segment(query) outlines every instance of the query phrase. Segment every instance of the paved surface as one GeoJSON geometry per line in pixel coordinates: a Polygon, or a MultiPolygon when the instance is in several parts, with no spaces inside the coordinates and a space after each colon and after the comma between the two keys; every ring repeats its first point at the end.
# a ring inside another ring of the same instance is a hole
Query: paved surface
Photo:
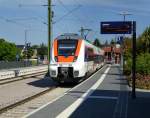
{"type": "Polygon", "coordinates": [[[48,78],[44,77],[44,75],[40,75],[42,76],[34,76],[29,79],[25,79],[25,80],[18,81],[11,83],[3,85],[0,86],[0,108],[2,108],[14,103],[15,103],[21,100],[29,97],[46,90],[51,87],[55,86],[54,82],[48,78]]]}
{"type": "Polygon", "coordinates": [[[137,99],[133,100],[130,94],[131,94],[126,81],[122,75],[122,72],[120,66],[112,65],[111,67],[107,66],[104,67],[95,74],[90,78],[76,87],[71,90],[66,94],[53,102],[48,104],[41,108],[33,112],[26,116],[24,117],[33,118],[64,118],[68,117],[73,118],[126,118],[150,118],[149,105],[150,107],[150,97],[146,94],[150,94],[149,93],[139,92],[137,94],[137,99]]]}
{"type": "Polygon", "coordinates": [[[0,113],[0,118],[22,118],[23,116],[28,114],[29,113],[42,106],[62,95],[69,90],[72,86],[61,86],[63,87],[59,87],[55,89],[54,89],[51,91],[43,95],[32,100],[25,103],[14,108],[10,109],[7,111],[1,114],[0,113]]]}

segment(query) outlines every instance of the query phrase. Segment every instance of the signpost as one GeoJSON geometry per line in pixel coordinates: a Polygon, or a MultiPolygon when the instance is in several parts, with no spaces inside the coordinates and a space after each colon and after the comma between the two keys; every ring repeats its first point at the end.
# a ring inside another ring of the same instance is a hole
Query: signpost
{"type": "Polygon", "coordinates": [[[131,34],[132,30],[132,22],[130,21],[124,21],[126,22],[119,21],[116,21],[112,22],[101,22],[101,34],[131,34]]]}
{"type": "Polygon", "coordinates": [[[112,21],[110,22],[101,22],[101,34],[131,34],[133,35],[132,46],[132,98],[135,99],[136,97],[135,87],[136,73],[136,23],[135,21],[131,22],[133,21],[112,21]]]}
{"type": "Polygon", "coordinates": [[[137,22],[133,21],[133,28],[132,26],[133,34],[132,47],[132,98],[135,99],[136,98],[135,87],[136,73],[136,23],[137,22]]]}

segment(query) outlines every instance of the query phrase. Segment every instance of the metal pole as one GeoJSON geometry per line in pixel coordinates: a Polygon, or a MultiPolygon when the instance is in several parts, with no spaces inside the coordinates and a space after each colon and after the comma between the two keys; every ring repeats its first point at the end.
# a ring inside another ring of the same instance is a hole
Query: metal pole
{"type": "Polygon", "coordinates": [[[81,28],[79,32],[81,32],[81,37],[86,40],[88,33],[92,30],[90,29],[86,29],[82,27],[81,28]],[[85,35],[85,31],[89,32],[85,35]]]}
{"type": "Polygon", "coordinates": [[[125,22],[125,18],[127,14],[122,15],[124,16],[124,20],[125,22]]]}
{"type": "Polygon", "coordinates": [[[27,30],[23,31],[25,32],[25,66],[27,66],[27,50],[28,52],[27,47],[27,30]]]}
{"type": "Polygon", "coordinates": [[[51,0],[48,0],[48,70],[47,74],[49,77],[49,74],[50,70],[49,72],[50,59],[51,53],[50,55],[51,43],[51,18],[52,20],[51,15],[52,15],[51,6],[51,0]]]}
{"type": "Polygon", "coordinates": [[[84,30],[82,26],[81,29],[82,30],[80,30],[82,38],[84,38],[84,30]]]}
{"type": "MultiPolygon", "coordinates": [[[[122,49],[122,57],[121,57],[123,62],[122,62],[123,74],[124,72],[124,67],[125,63],[124,60],[125,62],[124,57],[124,42],[125,34],[123,34],[122,49]]],[[[123,16],[123,20],[125,23],[126,19],[126,16],[129,15],[133,15],[129,13],[124,11],[125,12],[123,12],[118,15],[122,15],[123,16]]]]}
{"type": "Polygon", "coordinates": [[[136,23],[137,22],[133,21],[133,35],[132,48],[132,55],[133,53],[132,62],[132,98],[135,99],[136,97],[135,87],[136,73],[136,23]]]}

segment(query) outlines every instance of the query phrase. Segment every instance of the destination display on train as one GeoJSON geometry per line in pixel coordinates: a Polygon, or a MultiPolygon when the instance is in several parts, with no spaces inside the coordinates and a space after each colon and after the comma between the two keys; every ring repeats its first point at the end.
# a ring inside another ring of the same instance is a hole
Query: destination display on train
{"type": "Polygon", "coordinates": [[[109,22],[101,22],[101,34],[131,34],[132,32],[132,22],[130,21],[124,21],[126,22],[118,21],[113,21],[109,22]]]}

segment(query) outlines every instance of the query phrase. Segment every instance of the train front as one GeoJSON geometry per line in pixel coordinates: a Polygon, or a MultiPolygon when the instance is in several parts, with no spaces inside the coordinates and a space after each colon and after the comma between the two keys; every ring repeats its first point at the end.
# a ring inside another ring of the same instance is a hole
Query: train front
{"type": "Polygon", "coordinates": [[[52,79],[56,81],[61,83],[66,82],[73,82],[78,81],[77,77],[78,78],[81,76],[83,76],[82,71],[82,64],[81,60],[82,56],[79,57],[79,54],[81,51],[82,40],[78,39],[70,38],[69,39],[63,38],[58,38],[60,39],[55,39],[53,43],[51,59],[50,68],[50,75],[52,79]]]}

